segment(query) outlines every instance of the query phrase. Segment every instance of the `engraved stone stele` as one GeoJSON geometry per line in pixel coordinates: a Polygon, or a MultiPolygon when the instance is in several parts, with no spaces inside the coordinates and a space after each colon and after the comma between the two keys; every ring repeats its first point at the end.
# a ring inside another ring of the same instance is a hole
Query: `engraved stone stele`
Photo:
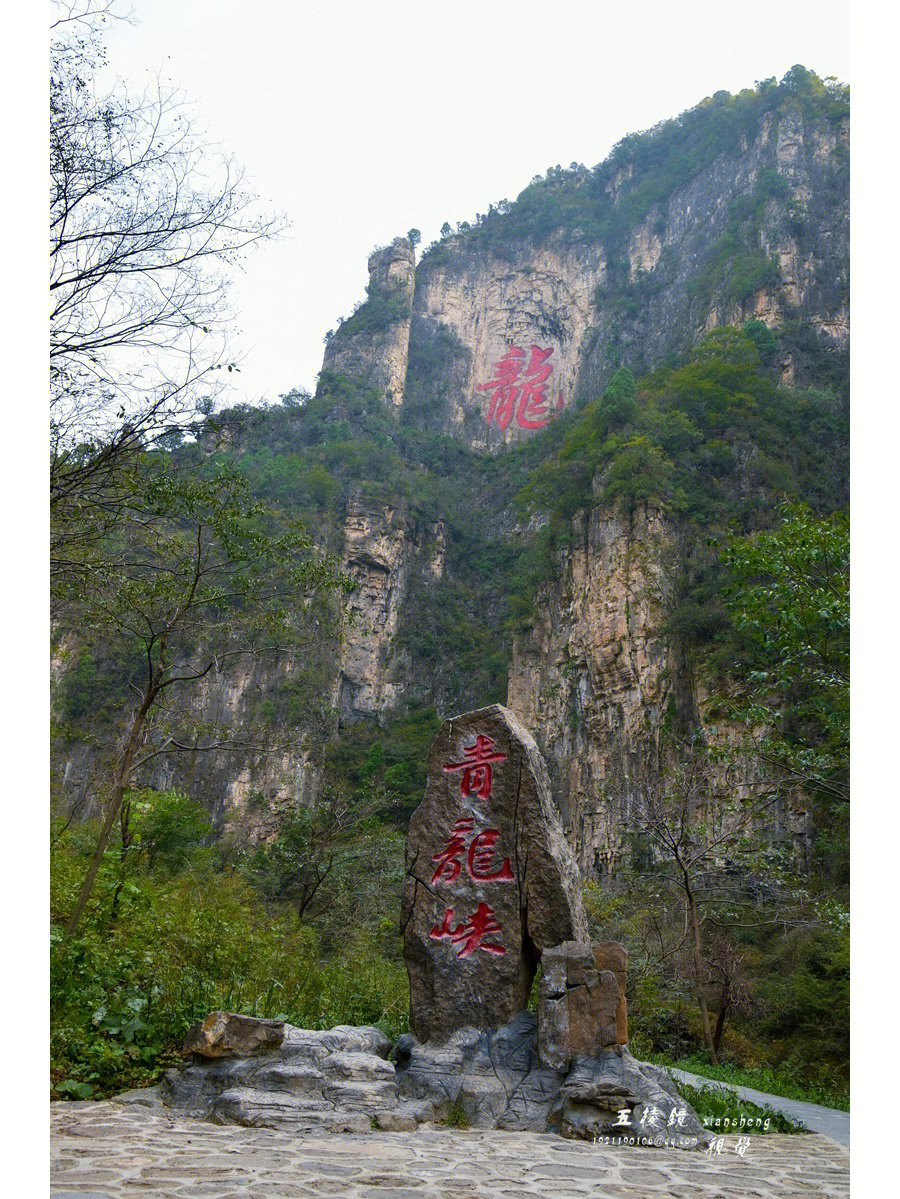
{"type": "Polygon", "coordinates": [[[552,801],[546,767],[532,737],[507,708],[496,705],[447,720],[437,735],[430,754],[426,795],[410,822],[401,923],[410,988],[410,1029],[417,1041],[439,1044],[462,1028],[494,1029],[505,1025],[526,1008],[540,956],[548,948],[565,941],[587,942],[587,923],[581,899],[579,872],[552,801]]]}
{"type": "Polygon", "coordinates": [[[607,1136],[633,1144],[700,1148],[711,1138],[663,1069],[634,1059],[628,1050],[625,994],[627,951],[618,942],[590,943],[580,893],[580,876],[551,799],[546,768],[532,737],[505,707],[493,706],[446,721],[431,750],[425,798],[410,822],[402,916],[404,951],[410,982],[410,1030],[393,1045],[378,1028],[338,1026],[325,1033],[218,1011],[189,1032],[184,1051],[193,1055],[190,1066],[169,1071],[160,1085],[121,1095],[121,1102],[172,1107],[203,1119],[308,1131],[365,1132],[373,1128],[403,1131],[462,1112],[473,1127],[546,1132],[590,1140],[607,1136]],[[526,1009],[538,962],[542,968],[537,1015],[526,1009]]]}

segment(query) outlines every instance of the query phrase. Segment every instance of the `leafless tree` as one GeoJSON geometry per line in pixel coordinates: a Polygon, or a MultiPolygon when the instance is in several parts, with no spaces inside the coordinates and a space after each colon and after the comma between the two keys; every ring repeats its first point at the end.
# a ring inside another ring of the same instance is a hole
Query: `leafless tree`
{"type": "Polygon", "coordinates": [[[56,503],[105,495],[118,465],[195,414],[197,404],[208,409],[223,371],[232,371],[225,333],[228,314],[224,267],[233,266],[253,243],[276,234],[282,222],[263,211],[233,160],[197,133],[183,97],[159,83],[135,95],[121,82],[102,92],[96,79],[106,60],[100,36],[103,21],[113,14],[113,4],[87,0],[80,4],[60,4],[51,42],[50,221],[51,501],[56,503]]]}

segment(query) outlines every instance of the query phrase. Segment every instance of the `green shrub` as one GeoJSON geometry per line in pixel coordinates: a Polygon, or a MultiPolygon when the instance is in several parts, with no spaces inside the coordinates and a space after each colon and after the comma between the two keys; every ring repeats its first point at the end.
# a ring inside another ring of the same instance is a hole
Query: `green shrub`
{"type": "MultiPolygon", "coordinates": [[[[93,828],[83,825],[73,837],[63,836],[55,844],[51,867],[51,1079],[58,1094],[102,1096],[154,1080],[171,1064],[190,1025],[217,1008],[284,1020],[308,1028],[327,1028],[339,1023],[376,1024],[394,1038],[408,1027],[408,985],[402,961],[396,919],[385,928],[380,913],[371,914],[371,895],[365,895],[359,909],[342,900],[335,918],[341,922],[340,949],[323,951],[328,925],[301,926],[290,908],[268,905],[240,872],[223,868],[196,854],[166,858],[159,853],[154,869],[135,864],[122,887],[120,852],[108,851],[78,937],[61,946],[60,931],[86,869],[93,828]]],[[[381,897],[384,905],[399,907],[399,880],[392,880],[397,893],[381,897]]]]}
{"type": "Polygon", "coordinates": [[[794,1122],[782,1113],[768,1106],[762,1107],[721,1088],[713,1087],[694,1087],[673,1076],[672,1081],[678,1092],[693,1108],[704,1127],[714,1134],[763,1135],[767,1133],[783,1133],[794,1134],[809,1131],[800,1123],[794,1122]]]}

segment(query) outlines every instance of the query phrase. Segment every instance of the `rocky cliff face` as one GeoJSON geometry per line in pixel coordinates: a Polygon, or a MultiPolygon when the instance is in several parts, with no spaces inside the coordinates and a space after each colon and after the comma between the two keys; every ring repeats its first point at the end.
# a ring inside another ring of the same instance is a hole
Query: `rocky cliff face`
{"type": "MultiPolygon", "coordinates": [[[[628,236],[626,259],[619,263],[618,289],[600,298],[594,322],[595,332],[589,352],[585,354],[578,385],[589,393],[600,387],[616,364],[627,363],[636,373],[652,368],[668,353],[682,350],[712,328],[760,318],[770,329],[797,320],[816,334],[821,351],[831,355],[846,351],[849,339],[849,244],[847,155],[850,122],[806,122],[798,106],[788,106],[784,114],[763,116],[755,139],[738,154],[724,154],[663,203],[655,204],[628,236]]],[[[787,353],[782,364],[784,382],[795,383],[796,353],[787,353]]],[[[801,366],[797,382],[809,380],[801,366]]]]}
{"type": "MultiPolygon", "coordinates": [[[[564,171],[489,216],[430,247],[416,267],[413,247],[401,238],[370,256],[367,300],[329,337],[317,401],[335,423],[352,416],[349,394],[383,407],[394,434],[450,442],[483,458],[483,475],[570,410],[598,396],[620,365],[640,375],[673,354],[684,354],[710,329],[757,319],[780,334],[775,373],[786,386],[829,385],[843,368],[848,348],[848,119],[839,105],[811,107],[789,96],[777,101],[689,168],[668,149],[663,170],[654,155],[668,134],[617,154],[608,169],[564,171]]],[[[662,511],[650,504],[624,515],[597,494],[592,509],[577,517],[555,581],[543,585],[532,625],[513,639],[506,702],[534,735],[547,760],[567,834],[589,877],[615,869],[629,797],[622,787],[610,798],[608,783],[641,763],[657,764],[661,729],[672,715],[689,724],[701,720],[708,684],[665,628],[664,611],[671,574],[672,532],[662,511]]],[[[224,827],[252,840],[271,835],[283,806],[315,796],[324,744],[339,728],[362,722],[388,722],[410,705],[433,703],[447,716],[457,707],[446,679],[453,664],[439,659],[417,674],[410,650],[425,599],[444,620],[438,586],[454,573],[459,594],[478,581],[463,555],[451,565],[451,535],[443,521],[384,485],[379,499],[352,487],[335,525],[345,570],[357,583],[342,644],[318,682],[306,672],[304,695],[318,691],[323,713],[316,728],[295,727],[295,745],[273,763],[231,756],[186,770],[176,763],[159,768],[154,784],[187,787],[202,774],[202,791],[224,827]]],[[[224,714],[239,722],[249,702],[291,692],[291,678],[263,665],[261,674],[210,680],[198,706],[206,720],[224,714]]],[[[471,528],[491,527],[508,549],[524,534],[511,509],[477,508],[472,490],[471,528]]],[[[785,833],[795,835],[804,817],[785,812],[785,833]]],[[[64,768],[76,773],[78,750],[64,768]]],[[[472,707],[503,696],[479,696],[472,707]]]]}
{"type": "Polygon", "coordinates": [[[575,402],[585,334],[592,321],[594,291],[605,279],[606,263],[602,245],[571,247],[557,237],[540,246],[518,245],[509,256],[472,254],[463,238],[451,238],[446,245],[447,259],[433,265],[426,258],[420,266],[414,310],[415,336],[424,341],[449,332],[465,367],[452,375],[435,427],[479,450],[496,450],[528,436],[575,402]]]}
{"type": "Polygon", "coordinates": [[[423,525],[411,519],[406,505],[378,506],[364,503],[356,494],[349,499],[344,525],[344,567],[357,586],[349,601],[349,617],[342,647],[336,700],[341,719],[349,723],[358,718],[379,717],[402,706],[409,668],[409,657],[395,645],[412,571],[437,580],[443,573],[444,550],[443,529],[440,523],[423,525]]]}
{"type": "Polygon", "coordinates": [[[389,246],[373,252],[368,261],[369,281],[367,288],[368,300],[328,340],[323,366],[323,371],[332,371],[357,378],[363,377],[395,408],[402,407],[407,369],[411,311],[415,282],[413,247],[404,239],[398,239],[389,246]]]}
{"type": "MultiPolygon", "coordinates": [[[[619,364],[641,374],[672,352],[683,352],[708,330],[757,318],[772,328],[796,321],[809,332],[825,356],[846,353],[849,336],[848,120],[808,120],[797,103],[780,112],[764,114],[753,139],[744,138],[738,151],[721,154],[685,184],[646,210],[610,247],[569,226],[553,230],[538,242],[532,237],[488,240],[464,233],[449,237],[426,253],[412,276],[412,250],[402,238],[370,258],[370,292],[398,297],[390,324],[373,332],[353,316],[331,340],[324,365],[377,388],[406,413],[401,418],[457,438],[473,449],[494,452],[531,436],[579,399],[597,395],[619,364]]],[[[605,189],[611,218],[623,223],[644,182],[632,165],[617,172],[605,189]]],[[[788,348],[780,365],[785,383],[810,381],[802,351],[788,348]]]]}
{"type": "Polygon", "coordinates": [[[631,774],[639,758],[654,763],[658,757],[659,730],[668,705],[681,683],[671,647],[661,633],[664,580],[660,558],[666,532],[660,512],[643,509],[630,518],[597,508],[580,525],[561,580],[541,593],[540,611],[531,632],[515,639],[509,677],[508,705],[533,732],[546,759],[567,833],[579,852],[581,868],[592,874],[612,869],[621,850],[622,811],[601,801],[601,787],[614,775],[631,774]]]}
{"type": "MultiPolygon", "coordinates": [[[[162,791],[173,789],[203,800],[219,834],[241,843],[273,840],[286,813],[297,804],[310,805],[318,795],[325,743],[335,734],[336,720],[328,701],[337,665],[326,652],[326,661],[314,664],[301,656],[290,661],[258,658],[226,671],[211,671],[192,695],[191,711],[182,723],[187,727],[192,716],[200,733],[197,743],[233,740],[235,744],[210,751],[160,754],[143,773],[140,784],[162,791]],[[290,714],[292,697],[303,695],[303,724],[299,729],[290,714]]],[[[115,747],[103,726],[94,735],[66,741],[53,751],[53,784],[64,808],[75,809],[80,818],[99,817],[114,758],[115,747]]],[[[151,740],[160,743],[160,733],[151,731],[151,740]]]]}
{"type": "MultiPolygon", "coordinates": [[[[660,510],[643,506],[630,516],[599,506],[579,522],[576,537],[560,577],[541,591],[538,615],[530,631],[515,638],[509,673],[508,705],[532,731],[547,762],[566,833],[586,876],[601,879],[614,873],[624,853],[632,788],[628,780],[654,774],[666,763],[667,751],[661,740],[665,726],[701,727],[710,745],[738,744],[737,732],[719,715],[712,720],[707,705],[711,681],[703,676],[678,640],[663,631],[671,576],[672,535],[660,510]]],[[[734,798],[751,793],[763,781],[757,764],[743,760],[712,780],[734,798]]],[[[801,846],[810,832],[802,803],[795,796],[775,813],[775,835],[789,837],[801,846]]]]}
{"type": "MultiPolygon", "coordinates": [[[[813,362],[844,357],[848,344],[847,120],[812,120],[790,102],[780,113],[768,113],[735,153],[725,153],[646,212],[613,247],[561,228],[542,239],[513,238],[498,248],[464,232],[448,238],[426,254],[416,271],[410,319],[370,342],[371,358],[355,357],[356,378],[377,387],[403,358],[402,337],[409,331],[402,389],[400,420],[493,455],[528,438],[582,398],[596,397],[619,364],[648,370],[670,352],[683,352],[711,328],[756,319],[784,333],[777,371],[785,385],[814,382],[813,362]]],[[[513,641],[507,703],[535,736],[548,762],[564,823],[584,872],[595,877],[616,868],[628,804],[627,790],[609,786],[642,764],[658,765],[660,734],[666,719],[701,722],[708,683],[663,628],[671,543],[663,513],[646,505],[629,517],[600,502],[578,520],[557,581],[543,589],[533,627],[513,641]]],[[[399,509],[390,515],[348,514],[345,555],[363,584],[356,600],[358,627],[344,651],[340,704],[342,719],[387,718],[402,705],[404,660],[394,641],[408,615],[402,602],[414,565],[404,549],[411,534],[399,509]]],[[[626,165],[606,185],[607,200],[623,209],[642,185],[641,173],[626,165]]],[[[804,813],[795,807],[779,815],[786,835],[803,834],[804,813]]],[[[399,241],[378,261],[406,261],[405,243],[399,241]]],[[[416,561],[427,562],[429,533],[425,532],[416,561]]],[[[326,366],[348,365],[349,359],[328,354],[326,366]]]]}

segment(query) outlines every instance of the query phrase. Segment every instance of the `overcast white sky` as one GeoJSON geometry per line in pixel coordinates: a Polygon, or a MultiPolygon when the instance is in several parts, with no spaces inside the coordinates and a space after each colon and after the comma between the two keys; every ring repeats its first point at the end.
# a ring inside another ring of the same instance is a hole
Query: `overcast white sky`
{"type": "Polygon", "coordinates": [[[795,62],[850,83],[846,0],[697,0],[679,3],[559,0],[553,5],[532,0],[322,2],[266,0],[131,0],[135,24],[111,26],[110,68],[136,85],[156,74],[187,92],[199,124],[242,162],[255,190],[292,222],[286,239],[255,250],[233,284],[232,303],[236,316],[233,349],[243,361],[235,398],[273,398],[295,386],[313,387],[322,359],[324,334],[363,297],[371,249],[417,226],[427,246],[445,221],[471,220],[492,202],[514,198],[537,172],[575,161],[594,166],[622,136],[682,112],[718,89],[737,91],[769,76],[781,77],[795,62]]]}

